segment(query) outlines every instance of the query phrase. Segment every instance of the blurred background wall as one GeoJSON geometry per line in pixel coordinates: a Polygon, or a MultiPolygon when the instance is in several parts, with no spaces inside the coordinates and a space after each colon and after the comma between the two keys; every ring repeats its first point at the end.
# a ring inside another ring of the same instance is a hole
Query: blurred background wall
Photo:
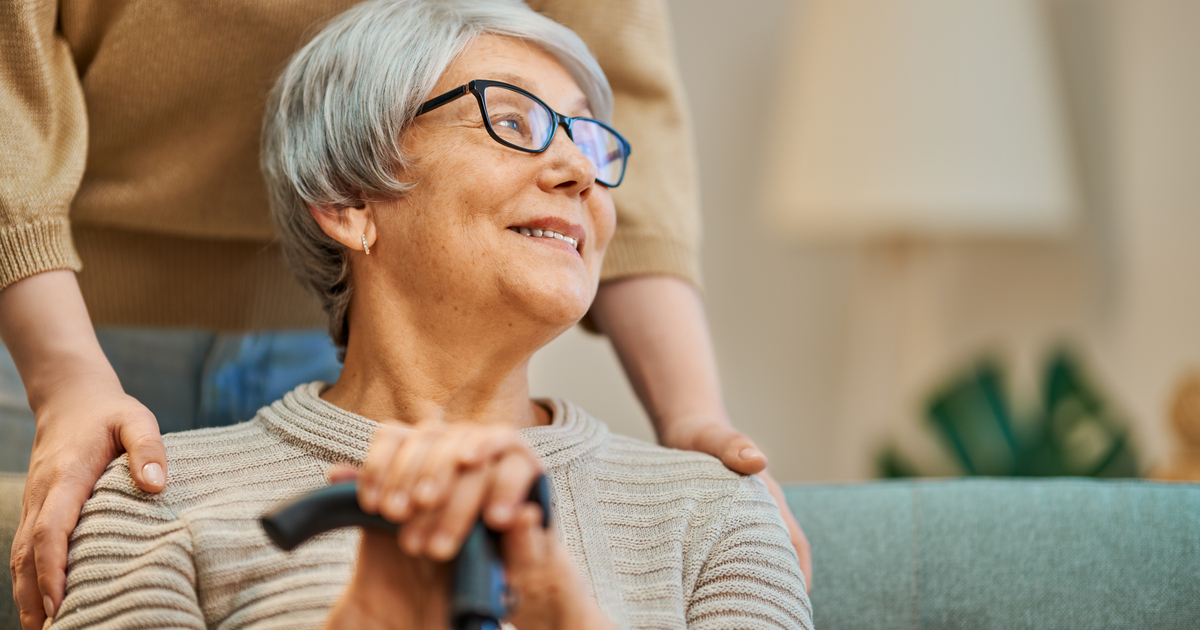
{"type": "MultiPolygon", "coordinates": [[[[1173,446],[1165,417],[1173,388],[1187,367],[1200,364],[1200,39],[1200,3],[1193,0],[1043,0],[1038,7],[1045,10],[1080,200],[1079,220],[1068,235],[1055,239],[931,239],[901,253],[867,244],[797,242],[773,228],[762,209],[769,114],[779,101],[784,51],[794,43],[804,6],[795,0],[669,0],[680,65],[689,94],[698,148],[705,230],[706,303],[722,373],[727,407],[736,425],[758,441],[779,481],[853,480],[873,477],[882,445],[895,442],[928,472],[957,472],[921,419],[926,398],[946,378],[986,355],[1009,365],[1011,387],[1018,402],[1036,399],[1040,366],[1053,347],[1068,342],[1083,360],[1092,378],[1131,423],[1135,450],[1144,469],[1163,461],[1173,446]]],[[[623,433],[651,439],[653,435],[605,340],[574,329],[537,355],[532,370],[534,393],[570,397],[623,433]]]]}

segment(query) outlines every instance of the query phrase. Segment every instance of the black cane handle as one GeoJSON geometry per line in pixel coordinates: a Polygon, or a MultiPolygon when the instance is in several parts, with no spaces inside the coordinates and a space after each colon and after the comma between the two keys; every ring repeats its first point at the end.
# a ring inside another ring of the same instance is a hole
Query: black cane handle
{"type": "MultiPolygon", "coordinates": [[[[454,560],[450,618],[452,627],[458,630],[469,630],[498,627],[500,621],[507,616],[507,592],[503,565],[500,558],[497,536],[486,528],[481,520],[475,523],[454,560]]],[[[347,526],[368,527],[396,534],[399,526],[379,516],[366,513],[358,506],[355,482],[344,482],[321,488],[277,508],[261,518],[262,525],[271,540],[281,549],[291,551],[310,538],[324,532],[347,526]]],[[[543,527],[550,527],[550,490],[547,478],[543,474],[534,482],[528,500],[538,503],[543,511],[543,527]]]]}
{"type": "MultiPolygon", "coordinates": [[[[368,514],[358,506],[355,482],[344,482],[327,486],[279,506],[261,518],[262,525],[273,542],[282,549],[290,551],[309,539],[321,533],[342,527],[353,526],[368,527],[396,534],[399,526],[376,514],[368,514]]],[[[543,511],[543,527],[548,527],[550,520],[550,496],[548,480],[543,474],[535,482],[530,490],[529,501],[538,503],[543,511]]]]}

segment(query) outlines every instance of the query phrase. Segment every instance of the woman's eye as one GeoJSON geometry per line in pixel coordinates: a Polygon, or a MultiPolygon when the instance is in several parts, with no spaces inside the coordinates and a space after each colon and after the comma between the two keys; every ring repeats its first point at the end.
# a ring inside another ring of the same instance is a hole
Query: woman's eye
{"type": "Polygon", "coordinates": [[[494,129],[509,131],[522,134],[523,128],[522,122],[516,118],[504,118],[497,120],[493,120],[492,125],[494,129]]]}

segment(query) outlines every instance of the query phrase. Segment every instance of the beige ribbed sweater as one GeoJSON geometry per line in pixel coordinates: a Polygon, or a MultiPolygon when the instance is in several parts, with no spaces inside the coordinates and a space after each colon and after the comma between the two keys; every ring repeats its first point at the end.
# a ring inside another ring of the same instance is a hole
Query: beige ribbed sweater
{"type": "MultiPolygon", "coordinates": [[[[245,424],[166,435],[171,484],[159,495],[144,494],[131,483],[125,455],[114,461],[96,486],[70,542],[67,594],[52,628],[304,628],[320,626],[349,579],[357,550],[357,529],[322,534],[289,554],[273,548],[256,519],[276,503],[324,485],[330,463],[363,461],[377,424],[319,399],[320,383],[304,384],[245,424]]],[[[604,612],[621,628],[812,628],[811,611],[797,559],[775,503],[757,478],[737,475],[706,455],[668,449],[609,433],[605,425],[567,402],[552,400],[553,424],[521,430],[524,438],[545,465],[553,485],[555,523],[562,540],[604,612]]]]}
{"type": "MultiPolygon", "coordinates": [[[[284,265],[268,216],[266,192],[258,168],[259,135],[266,94],[287,59],[331,18],[357,2],[351,0],[214,0],[165,3],[159,0],[0,0],[0,290],[23,277],[55,269],[83,269],[78,279],[92,319],[98,325],[186,326],[214,330],[242,330],[326,325],[325,317],[284,265]]],[[[699,225],[692,145],[664,0],[530,0],[530,5],[576,31],[594,52],[615,91],[615,125],[635,148],[624,183],[614,193],[619,223],[604,264],[603,278],[663,273],[697,281],[699,225]]]]}

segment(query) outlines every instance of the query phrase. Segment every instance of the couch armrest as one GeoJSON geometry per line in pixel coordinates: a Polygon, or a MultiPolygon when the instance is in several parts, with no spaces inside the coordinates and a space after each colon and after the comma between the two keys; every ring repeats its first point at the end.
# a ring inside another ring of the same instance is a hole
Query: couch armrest
{"type": "Polygon", "coordinates": [[[822,630],[1058,628],[1080,629],[1139,628],[1194,630],[1200,617],[1200,486],[1131,481],[1106,481],[1079,479],[962,479],[937,481],[897,481],[834,486],[792,486],[784,489],[791,507],[813,546],[815,583],[811,594],[815,626],[822,630]]]}

